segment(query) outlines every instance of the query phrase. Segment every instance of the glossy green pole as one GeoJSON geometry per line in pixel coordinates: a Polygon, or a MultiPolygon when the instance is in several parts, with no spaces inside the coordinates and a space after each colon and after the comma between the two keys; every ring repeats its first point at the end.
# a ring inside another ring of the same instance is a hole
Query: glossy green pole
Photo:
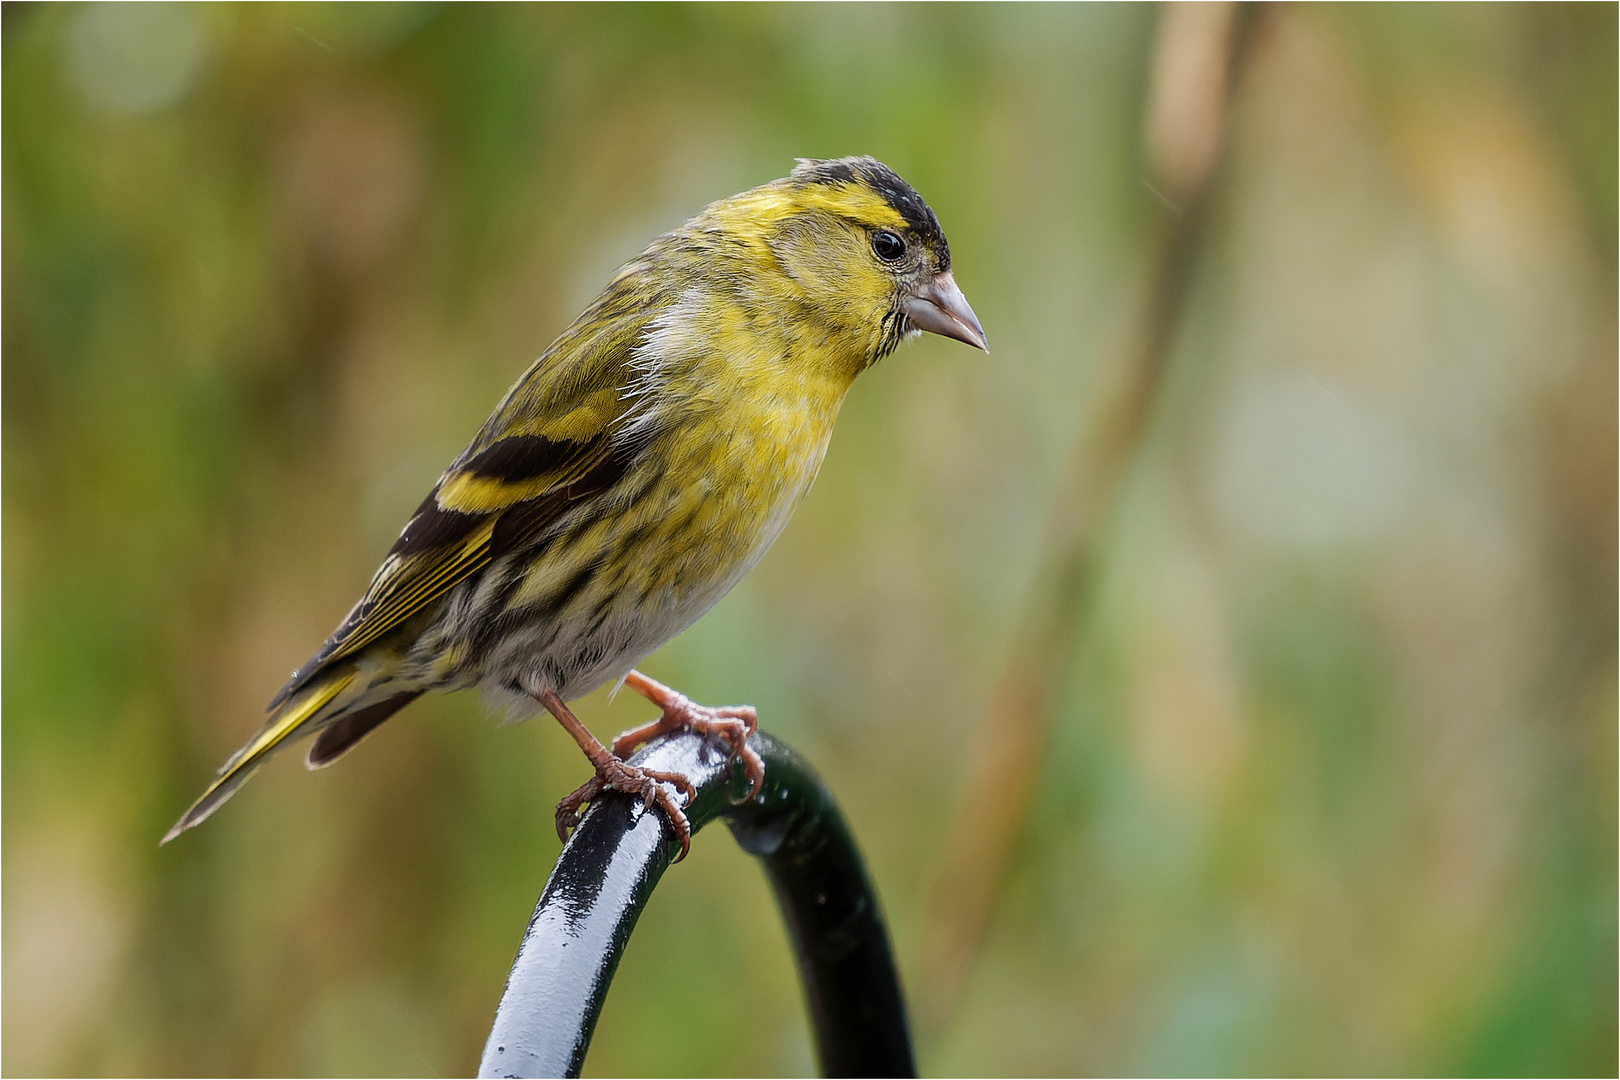
{"type": "MultiPolygon", "coordinates": [[[[822,1070],[828,1076],[915,1076],[907,1016],[882,911],[854,840],[831,794],[812,769],[786,746],[760,731],[750,742],[766,762],[765,782],[758,796],[736,805],[728,800],[746,792],[746,784],[719,748],[688,732],[649,743],[631,759],[636,765],[688,775],[698,795],[686,812],[694,831],[723,816],[741,846],[761,861],[781,908],[799,968],[822,1070]]],[[[524,936],[486,1045],[478,1075],[490,1077],[578,1076],[614,971],[638,917],[679,847],[658,813],[643,813],[639,799],[608,792],[591,807],[563,849],[524,936]]]]}

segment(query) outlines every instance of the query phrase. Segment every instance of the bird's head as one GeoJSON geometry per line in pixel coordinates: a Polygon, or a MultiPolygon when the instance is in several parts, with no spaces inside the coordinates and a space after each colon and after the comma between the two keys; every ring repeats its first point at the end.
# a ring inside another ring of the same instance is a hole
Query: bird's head
{"type": "Polygon", "coordinates": [[[953,277],[950,250],[935,214],[918,194],[891,169],[869,156],[832,160],[802,160],[789,176],[713,206],[708,214],[722,214],[728,232],[740,233],[768,252],[792,301],[806,307],[815,332],[859,342],[862,368],[890,353],[906,336],[922,331],[940,334],[988,351],[985,334],[953,277]]]}

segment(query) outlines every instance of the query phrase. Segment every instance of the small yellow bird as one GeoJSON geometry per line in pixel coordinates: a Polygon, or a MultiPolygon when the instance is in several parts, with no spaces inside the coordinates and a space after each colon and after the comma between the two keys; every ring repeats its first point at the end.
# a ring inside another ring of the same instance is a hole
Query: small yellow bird
{"type": "Polygon", "coordinates": [[[691,831],[673,792],[694,796],[686,777],[632,767],[623,760],[637,745],[664,732],[685,728],[723,739],[758,791],[764,764],[745,742],[757,723],[752,707],[704,708],[632,669],[639,661],[698,619],[750,570],[772,544],[818,473],[840,404],[856,376],[922,330],[988,350],[984,332],[952,276],[948,245],[933,211],[897,174],[871,157],[801,161],[789,176],[713,204],[621,268],[581,316],[525,372],[426,497],[341,625],[273,699],[264,728],[235,753],[163,841],[207,819],[275,750],[313,734],[306,764],[323,768],[423,692],[478,687],[493,698],[551,712],[585,752],[596,775],[557,806],[559,836],[578,822],[580,808],[607,787],[663,809],[685,854],[691,831]],[[565,704],[607,683],[621,681],[661,709],[660,719],[618,736],[609,752],[565,704]]]}

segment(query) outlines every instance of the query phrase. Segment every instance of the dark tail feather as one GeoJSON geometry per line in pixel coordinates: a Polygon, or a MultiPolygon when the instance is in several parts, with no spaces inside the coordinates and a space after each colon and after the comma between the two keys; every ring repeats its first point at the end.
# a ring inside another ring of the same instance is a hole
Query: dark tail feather
{"type": "Polygon", "coordinates": [[[202,796],[191,806],[160,843],[166,844],[186,830],[202,822],[230,797],[268,757],[288,741],[304,734],[325,708],[352,683],[356,673],[352,664],[323,673],[320,680],[299,698],[285,701],[272,714],[258,733],[226,762],[202,796]]]}
{"type": "Polygon", "coordinates": [[[160,845],[169,843],[183,832],[201,823],[234,794],[236,790],[254,774],[262,763],[261,757],[245,767],[233,770],[215,782],[186,812],[160,841],[160,845]]]}
{"type": "Polygon", "coordinates": [[[421,690],[399,694],[361,709],[335,720],[320,732],[307,754],[306,764],[309,769],[316,769],[327,766],[349,751],[360,740],[406,705],[420,696],[421,690]]]}

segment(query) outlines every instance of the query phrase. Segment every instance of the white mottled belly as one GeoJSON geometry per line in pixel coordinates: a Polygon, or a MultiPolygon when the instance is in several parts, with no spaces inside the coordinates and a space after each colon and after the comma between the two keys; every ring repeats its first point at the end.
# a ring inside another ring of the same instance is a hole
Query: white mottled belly
{"type": "Polygon", "coordinates": [[[567,701],[622,678],[641,660],[696,621],[753,568],[772,545],[811,486],[825,454],[837,405],[807,402],[776,405],[767,423],[732,425],[730,431],[707,423],[667,434],[642,454],[622,486],[628,497],[568,524],[538,559],[519,553],[493,566],[475,588],[487,595],[468,598],[474,607],[483,607],[491,589],[507,588],[512,597],[501,635],[482,649],[471,683],[527,712],[534,695],[549,688],[567,701]],[[547,602],[557,587],[594,565],[589,581],[559,607],[547,602]]]}

